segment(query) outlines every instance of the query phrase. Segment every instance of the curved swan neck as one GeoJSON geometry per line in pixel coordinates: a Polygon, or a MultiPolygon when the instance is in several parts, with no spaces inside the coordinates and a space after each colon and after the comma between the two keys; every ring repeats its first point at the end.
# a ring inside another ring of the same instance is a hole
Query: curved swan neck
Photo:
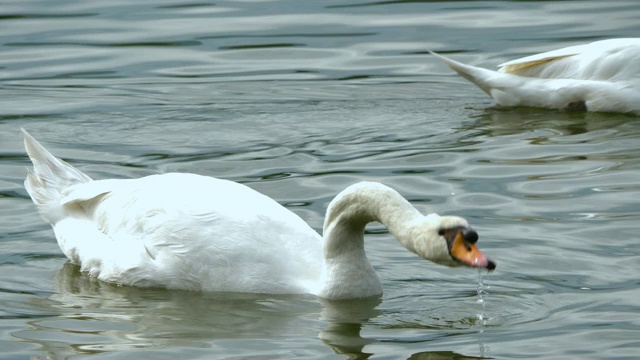
{"type": "Polygon", "coordinates": [[[410,228],[409,224],[423,215],[418,210],[396,191],[380,183],[362,182],[349,187],[336,196],[328,207],[324,225],[325,257],[331,257],[333,251],[346,246],[350,247],[355,245],[359,245],[363,238],[366,224],[377,221],[385,225],[394,236],[406,247],[412,250],[406,233],[410,228]],[[346,234],[354,235],[346,238],[346,234]],[[351,241],[355,244],[346,244],[351,241]]]}
{"type": "Polygon", "coordinates": [[[364,230],[367,223],[377,221],[385,225],[394,236],[409,250],[414,251],[410,234],[412,221],[422,216],[410,203],[394,190],[384,185],[377,183],[362,182],[351,186],[336,196],[327,209],[323,233],[324,238],[323,251],[324,255],[323,268],[324,287],[320,295],[326,298],[334,299],[362,297],[378,295],[382,294],[382,287],[373,268],[367,259],[364,248],[364,230]]]}

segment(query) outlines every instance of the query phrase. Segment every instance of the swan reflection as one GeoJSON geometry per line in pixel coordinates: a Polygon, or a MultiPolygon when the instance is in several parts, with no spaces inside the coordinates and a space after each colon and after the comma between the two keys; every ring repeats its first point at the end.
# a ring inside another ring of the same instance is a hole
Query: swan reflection
{"type": "MultiPolygon", "coordinates": [[[[210,357],[240,358],[248,356],[258,356],[267,358],[298,357],[325,357],[332,353],[335,358],[364,359],[374,354],[367,352],[367,345],[388,341],[360,335],[363,328],[382,313],[379,308],[382,299],[375,298],[346,301],[329,301],[310,296],[303,296],[230,293],[205,293],[124,287],[98,281],[94,278],[80,272],[76,266],[67,263],[57,273],[55,279],[56,292],[46,300],[52,316],[29,321],[30,328],[13,335],[24,340],[41,346],[41,354],[34,359],[54,359],[80,355],[117,353],[125,357],[151,356],[210,357]]],[[[480,359],[449,352],[422,352],[411,355],[409,359],[480,359]]]]}

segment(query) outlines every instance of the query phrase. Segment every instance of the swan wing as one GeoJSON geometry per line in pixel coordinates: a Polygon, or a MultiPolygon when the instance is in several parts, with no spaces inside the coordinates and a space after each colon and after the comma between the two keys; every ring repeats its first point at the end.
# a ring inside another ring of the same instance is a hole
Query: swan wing
{"type": "Polygon", "coordinates": [[[85,215],[85,226],[79,227],[77,220],[70,226],[55,226],[56,236],[65,238],[68,248],[65,253],[75,254],[83,269],[103,280],[131,285],[214,291],[277,292],[307,292],[304,286],[320,275],[321,237],[300,218],[273,200],[243,185],[228,181],[191,174],[165,174],[130,180],[102,180],[73,186],[62,200],[68,209],[80,208],[85,215]],[[88,228],[80,233],[77,228],[88,228]]]}
{"type": "Polygon", "coordinates": [[[25,147],[34,167],[28,171],[25,187],[43,218],[52,225],[59,246],[69,260],[102,280],[130,285],[157,286],[180,289],[277,293],[313,292],[319,285],[322,262],[322,238],[299,217],[270,198],[239,183],[192,174],[164,174],[135,179],[112,179],[95,181],[71,165],[55,157],[23,129],[25,147]]]}
{"type": "Polygon", "coordinates": [[[550,79],[574,79],[581,80],[610,81],[636,79],[640,76],[640,38],[627,38],[625,39],[612,39],[599,41],[587,44],[573,46],[533,55],[503,63],[499,67],[500,72],[523,76],[550,79]]]}
{"type": "Polygon", "coordinates": [[[463,77],[473,83],[490,96],[501,106],[528,106],[554,109],[628,113],[640,113],[640,38],[605,40],[583,45],[578,45],[514,60],[502,64],[499,71],[493,71],[461,63],[438,54],[431,52],[463,77]]]}

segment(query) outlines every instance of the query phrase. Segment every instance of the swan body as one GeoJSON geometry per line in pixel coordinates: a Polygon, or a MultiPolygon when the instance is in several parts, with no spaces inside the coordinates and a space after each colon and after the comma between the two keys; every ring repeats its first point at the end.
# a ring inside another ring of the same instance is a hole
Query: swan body
{"type": "Polygon", "coordinates": [[[431,261],[450,266],[463,265],[491,269],[496,265],[476,248],[477,234],[463,218],[452,216],[422,215],[396,191],[380,183],[364,182],[353,185],[341,192],[328,206],[323,238],[296,215],[267,196],[235,182],[187,173],[172,173],[133,179],[93,180],[77,169],[52,155],[23,129],[26,150],[34,166],[28,173],[24,185],[44,220],[51,223],[60,248],[69,260],[100,280],[126,285],[192,290],[268,293],[308,293],[330,299],[358,298],[381,295],[382,286],[364,251],[364,227],[371,221],[381,221],[406,248],[431,261]]]}
{"type": "Polygon", "coordinates": [[[575,110],[640,114],[640,38],[623,38],[605,40],[574,46],[521,58],[501,64],[497,72],[464,64],[438,54],[431,52],[460,75],[473,83],[490,96],[501,106],[526,106],[565,110],[575,110]]]}

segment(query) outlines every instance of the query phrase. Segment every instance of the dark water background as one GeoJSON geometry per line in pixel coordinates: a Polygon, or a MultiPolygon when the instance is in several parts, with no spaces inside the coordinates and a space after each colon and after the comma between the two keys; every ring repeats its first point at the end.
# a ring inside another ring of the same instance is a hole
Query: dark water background
{"type": "Polygon", "coordinates": [[[0,3],[0,359],[52,359],[93,357],[106,359],[305,358],[450,359],[459,356],[505,358],[598,358],[635,359],[640,357],[640,253],[640,118],[628,115],[567,113],[534,109],[499,109],[484,95],[428,55],[429,48],[473,64],[491,67],[512,58],[594,40],[640,35],[640,3],[633,1],[474,1],[430,2],[408,1],[91,1],[5,1],[0,3]],[[312,297],[238,294],[206,294],[118,287],[93,281],[67,264],[48,225],[42,223],[22,186],[28,161],[21,145],[20,127],[25,127],[46,146],[93,177],[136,177],[160,172],[187,171],[240,181],[274,198],[320,230],[326,205],[343,187],[360,180],[378,180],[398,189],[422,211],[462,215],[480,232],[482,248],[499,262],[497,271],[484,277],[485,305],[478,303],[476,272],[427,264],[405,250],[379,225],[368,228],[367,251],[386,289],[382,299],[330,303],[312,297]]]}

